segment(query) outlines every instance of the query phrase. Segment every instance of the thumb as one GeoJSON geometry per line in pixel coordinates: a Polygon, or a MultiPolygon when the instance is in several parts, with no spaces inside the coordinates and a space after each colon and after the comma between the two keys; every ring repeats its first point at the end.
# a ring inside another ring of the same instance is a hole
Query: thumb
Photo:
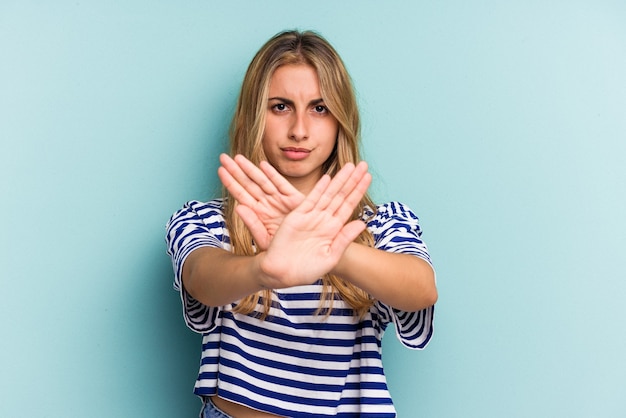
{"type": "Polygon", "coordinates": [[[332,242],[331,247],[331,253],[343,254],[346,249],[359,235],[366,227],[366,225],[363,221],[359,220],[355,220],[346,224],[332,242]]]}

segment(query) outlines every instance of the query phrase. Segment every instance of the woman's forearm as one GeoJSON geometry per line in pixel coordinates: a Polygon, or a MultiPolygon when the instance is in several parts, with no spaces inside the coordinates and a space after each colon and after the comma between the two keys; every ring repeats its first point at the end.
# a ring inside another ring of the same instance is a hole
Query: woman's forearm
{"type": "MultiPolygon", "coordinates": [[[[397,309],[408,311],[416,311],[433,305],[438,298],[433,269],[427,262],[418,257],[408,254],[398,254],[386,252],[353,242],[346,250],[339,262],[331,272],[354,284],[368,293],[373,297],[397,309]]],[[[193,251],[186,259],[183,267],[182,278],[184,287],[191,296],[208,306],[221,306],[238,300],[265,288],[262,283],[266,282],[264,274],[260,267],[260,261],[264,253],[253,256],[239,256],[218,248],[203,247],[193,251]]]]}
{"type": "Polygon", "coordinates": [[[245,256],[235,255],[230,252],[218,248],[202,247],[193,251],[184,262],[182,274],[182,282],[188,293],[197,300],[208,306],[221,306],[236,301],[262,289],[260,277],[261,273],[259,267],[259,256],[245,256]]]}
{"type": "Polygon", "coordinates": [[[344,253],[342,258],[332,272],[367,292],[376,299],[397,309],[411,312],[420,310],[433,305],[438,297],[435,281],[434,271],[428,262],[414,255],[391,253],[353,242],[344,253]]]}

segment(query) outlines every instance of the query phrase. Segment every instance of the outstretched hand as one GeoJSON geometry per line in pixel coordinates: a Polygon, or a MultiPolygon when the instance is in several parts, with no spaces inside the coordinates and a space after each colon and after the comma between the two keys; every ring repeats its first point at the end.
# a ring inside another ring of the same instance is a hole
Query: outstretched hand
{"type": "Polygon", "coordinates": [[[259,250],[266,250],[284,218],[304,200],[305,196],[294,187],[268,163],[263,160],[258,167],[241,155],[236,155],[234,159],[223,153],[220,157],[221,166],[218,170],[218,175],[223,184],[233,197],[239,204],[236,211],[250,231],[259,250]]]}
{"type": "Polygon", "coordinates": [[[371,181],[371,176],[367,171],[367,163],[361,162],[356,167],[352,164],[348,164],[342,168],[332,180],[328,175],[324,175],[301,204],[287,215],[278,229],[261,261],[260,268],[263,273],[262,284],[268,288],[282,288],[300,285],[311,284],[334,268],[347,248],[365,228],[365,223],[359,220],[349,221],[356,207],[365,193],[371,181]]]}

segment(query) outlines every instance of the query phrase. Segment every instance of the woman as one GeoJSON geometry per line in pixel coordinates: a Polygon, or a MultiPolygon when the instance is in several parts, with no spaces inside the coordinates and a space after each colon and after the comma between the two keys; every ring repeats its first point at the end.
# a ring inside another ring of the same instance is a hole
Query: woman
{"type": "Polygon", "coordinates": [[[387,325],[394,322],[399,340],[409,348],[423,349],[431,338],[434,306],[437,296],[434,273],[416,216],[398,201],[376,206],[366,194],[371,178],[358,154],[359,115],[350,78],[340,57],[327,41],[313,32],[288,31],[274,36],[257,52],[246,73],[231,128],[231,157],[222,154],[218,174],[225,187],[225,197],[205,203],[192,201],[172,216],[167,226],[168,254],[172,257],[175,273],[175,286],[181,293],[187,326],[203,335],[202,361],[194,392],[204,400],[202,417],[302,417],[343,416],[393,417],[396,413],[387,388],[381,360],[381,338],[387,325]]]}

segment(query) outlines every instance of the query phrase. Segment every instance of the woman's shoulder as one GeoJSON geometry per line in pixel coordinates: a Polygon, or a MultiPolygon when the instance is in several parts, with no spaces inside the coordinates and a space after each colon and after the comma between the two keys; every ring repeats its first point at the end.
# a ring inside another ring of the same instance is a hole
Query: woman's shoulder
{"type": "Polygon", "coordinates": [[[198,200],[190,200],[185,203],[182,208],[176,211],[169,220],[168,225],[171,225],[177,222],[193,221],[195,219],[196,221],[201,220],[206,223],[207,219],[219,220],[223,220],[226,199],[220,198],[203,202],[198,200]]]}
{"type": "Polygon", "coordinates": [[[368,207],[365,208],[365,217],[371,220],[383,221],[394,218],[399,219],[413,220],[417,221],[418,217],[407,204],[397,201],[392,201],[376,205],[375,211],[368,207]]]}
{"type": "Polygon", "coordinates": [[[190,210],[194,212],[199,215],[208,214],[223,214],[226,200],[223,198],[217,198],[206,202],[197,200],[191,200],[185,203],[184,209],[190,210]]]}
{"type": "Polygon", "coordinates": [[[422,231],[418,217],[406,204],[396,201],[392,201],[387,203],[377,205],[377,213],[366,221],[368,230],[373,234],[376,243],[375,247],[393,252],[409,252],[414,253],[428,260],[426,248],[421,239],[422,231]]]}

